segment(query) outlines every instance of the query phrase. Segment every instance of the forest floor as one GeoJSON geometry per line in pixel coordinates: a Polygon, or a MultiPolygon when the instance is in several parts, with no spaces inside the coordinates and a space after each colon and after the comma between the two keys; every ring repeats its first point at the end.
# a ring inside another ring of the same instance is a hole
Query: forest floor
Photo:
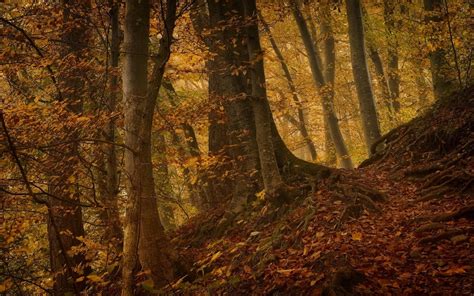
{"type": "Polygon", "coordinates": [[[472,295],[474,291],[474,215],[473,192],[474,161],[473,154],[474,92],[470,89],[445,102],[438,104],[426,114],[399,128],[385,138],[385,147],[359,169],[351,171],[338,170],[340,174],[362,186],[377,190],[385,196],[386,200],[373,202],[373,207],[365,207],[353,218],[347,216],[348,203],[334,196],[330,180],[321,180],[306,197],[295,202],[286,213],[277,218],[269,219],[271,208],[256,205],[254,210],[239,216],[225,232],[216,232],[216,225],[225,212],[217,209],[194,218],[175,234],[173,244],[178,246],[180,254],[194,262],[192,273],[178,280],[168,290],[177,294],[206,295],[321,295],[472,295]]]}

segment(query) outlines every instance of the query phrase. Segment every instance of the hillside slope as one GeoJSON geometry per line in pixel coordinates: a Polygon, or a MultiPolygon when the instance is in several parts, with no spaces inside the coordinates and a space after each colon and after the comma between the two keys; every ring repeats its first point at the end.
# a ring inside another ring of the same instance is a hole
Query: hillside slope
{"type": "Polygon", "coordinates": [[[217,231],[216,223],[225,213],[219,210],[197,217],[175,234],[174,243],[179,246],[180,253],[195,263],[192,272],[167,288],[175,294],[276,295],[348,295],[356,294],[373,295],[468,295],[473,292],[474,258],[474,206],[473,201],[474,151],[474,89],[470,88],[438,103],[424,115],[390,132],[374,148],[375,156],[363,163],[362,168],[352,171],[340,170],[337,180],[313,180],[311,192],[304,198],[295,202],[285,214],[275,220],[267,207],[255,206],[255,210],[240,217],[225,231],[217,231]],[[333,189],[334,183],[343,181],[347,190],[338,192],[333,189]],[[352,186],[362,188],[366,194],[353,193],[351,198],[347,198],[352,186]]]}

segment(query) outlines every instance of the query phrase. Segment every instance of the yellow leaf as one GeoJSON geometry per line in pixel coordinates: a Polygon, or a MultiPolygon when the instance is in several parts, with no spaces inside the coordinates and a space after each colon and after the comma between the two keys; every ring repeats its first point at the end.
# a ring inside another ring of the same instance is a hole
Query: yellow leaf
{"type": "Polygon", "coordinates": [[[353,232],[352,234],[352,238],[354,241],[358,241],[362,240],[362,233],[360,232],[353,232]]]}
{"type": "Polygon", "coordinates": [[[218,251],[218,252],[214,254],[211,258],[210,262],[208,263],[211,263],[218,259],[222,254],[222,252],[218,251]]]}
{"type": "Polygon", "coordinates": [[[95,275],[91,274],[93,275],[88,275],[87,278],[88,279],[93,282],[98,282],[102,281],[102,278],[96,275],[95,275]]]}
{"type": "Polygon", "coordinates": [[[318,252],[314,252],[311,256],[311,258],[310,256],[311,260],[315,261],[315,260],[319,259],[321,255],[321,251],[316,251],[318,252]]]}
{"type": "Polygon", "coordinates": [[[292,274],[290,273],[292,272],[296,269],[279,269],[281,270],[277,270],[277,272],[288,276],[288,275],[292,274]]]}

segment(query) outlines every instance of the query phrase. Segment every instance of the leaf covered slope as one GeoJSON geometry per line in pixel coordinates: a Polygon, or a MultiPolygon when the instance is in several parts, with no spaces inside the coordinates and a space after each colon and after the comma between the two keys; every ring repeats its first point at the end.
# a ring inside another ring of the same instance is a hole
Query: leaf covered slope
{"type": "Polygon", "coordinates": [[[330,179],[315,183],[307,197],[295,202],[290,210],[278,219],[269,218],[269,208],[260,207],[239,218],[225,231],[217,231],[217,223],[225,213],[221,209],[196,217],[187,225],[179,230],[173,242],[179,246],[181,254],[194,262],[193,271],[167,288],[178,294],[200,294],[257,295],[268,294],[291,295],[343,295],[358,294],[383,295],[468,294],[472,292],[474,267],[473,182],[474,167],[473,154],[474,90],[470,88],[439,102],[423,115],[389,133],[377,146],[378,152],[355,171],[342,171],[342,178],[355,179],[358,185],[377,190],[385,196],[387,201],[374,204],[375,210],[363,209],[359,219],[345,217],[348,205],[331,191],[330,179]]]}

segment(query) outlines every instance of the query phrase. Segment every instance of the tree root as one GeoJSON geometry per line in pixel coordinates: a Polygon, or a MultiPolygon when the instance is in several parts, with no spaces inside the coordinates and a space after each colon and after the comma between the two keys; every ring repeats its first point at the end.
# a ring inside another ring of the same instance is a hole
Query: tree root
{"type": "Polygon", "coordinates": [[[366,276],[362,273],[356,270],[350,266],[344,266],[346,267],[339,268],[334,274],[330,282],[325,285],[321,294],[323,296],[335,296],[352,295],[353,289],[357,284],[361,283],[366,280],[366,276]]]}
{"type": "Polygon", "coordinates": [[[438,164],[432,164],[432,165],[421,167],[417,167],[405,170],[404,173],[405,176],[423,177],[427,175],[431,174],[435,172],[443,169],[443,167],[438,164]]]}
{"type": "Polygon", "coordinates": [[[436,235],[426,237],[419,240],[419,244],[423,244],[434,243],[441,241],[441,240],[450,239],[455,236],[467,233],[472,233],[474,229],[474,228],[470,228],[468,229],[454,229],[445,231],[436,235]]]}
{"type": "Polygon", "coordinates": [[[474,220],[474,204],[470,204],[470,205],[463,207],[452,213],[450,213],[433,217],[431,220],[435,222],[449,221],[458,220],[464,218],[470,220],[474,220]]]}
{"type": "Polygon", "coordinates": [[[415,200],[415,202],[425,202],[440,198],[442,198],[444,194],[445,194],[451,191],[451,188],[447,187],[441,187],[443,186],[439,187],[438,186],[437,190],[430,190],[433,192],[425,194],[415,200]]]}
{"type": "Polygon", "coordinates": [[[342,224],[351,218],[356,219],[362,215],[365,209],[370,212],[375,213],[380,213],[381,209],[376,204],[376,202],[383,202],[387,200],[385,195],[365,185],[349,180],[341,180],[341,178],[337,178],[337,182],[331,188],[331,192],[334,200],[339,200],[345,203],[346,205],[342,214],[335,226],[335,228],[339,228],[342,224]]]}

